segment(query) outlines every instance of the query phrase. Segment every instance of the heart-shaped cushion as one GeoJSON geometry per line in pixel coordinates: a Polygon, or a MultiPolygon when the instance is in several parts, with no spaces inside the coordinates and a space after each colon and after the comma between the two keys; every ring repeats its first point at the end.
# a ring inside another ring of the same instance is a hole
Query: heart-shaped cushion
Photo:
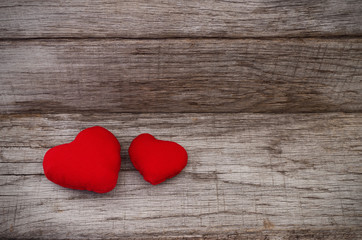
{"type": "Polygon", "coordinates": [[[120,150],[120,144],[114,135],[103,127],[95,126],[81,131],[72,142],[54,147],[48,150],[44,157],[43,166],[46,177],[51,181],[61,186],[73,189],[93,191],[99,193],[109,192],[116,186],[121,163],[120,150]]]}
{"type": "Polygon", "coordinates": [[[132,142],[129,148],[129,155],[132,162],[136,169],[143,175],[144,179],[154,185],[161,183],[167,179],[175,176],[182,171],[182,169],[186,166],[188,157],[186,150],[180,145],[174,142],[169,141],[157,140],[156,138],[149,134],[144,133],[136,137],[132,142]]]}

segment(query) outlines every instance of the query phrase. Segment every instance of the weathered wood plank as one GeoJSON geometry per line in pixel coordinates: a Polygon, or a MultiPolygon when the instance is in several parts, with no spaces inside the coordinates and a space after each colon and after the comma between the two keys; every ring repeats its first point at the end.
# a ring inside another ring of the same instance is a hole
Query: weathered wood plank
{"type": "Polygon", "coordinates": [[[0,237],[21,238],[27,237],[46,238],[106,238],[151,237],[219,236],[252,239],[314,239],[358,239],[361,235],[362,211],[362,113],[345,114],[339,113],[309,114],[117,114],[99,114],[1,115],[0,120],[0,197],[0,237]],[[101,125],[112,131],[121,143],[122,167],[117,187],[111,192],[104,195],[62,188],[48,181],[42,173],[42,159],[46,149],[72,140],[79,130],[95,125],[101,125]],[[148,132],[160,138],[177,141],[185,147],[189,154],[189,164],[180,175],[157,186],[149,185],[132,166],[126,153],[132,138],[143,132],[148,132]]]}
{"type": "Polygon", "coordinates": [[[349,0],[345,1],[333,0],[317,1],[301,0],[297,1],[267,0],[243,1],[239,0],[228,1],[210,0],[211,1],[197,0],[190,1],[184,0],[174,1],[152,0],[121,1],[107,0],[82,1],[78,0],[64,0],[60,2],[55,0],[44,1],[36,0],[14,0],[0,2],[0,38],[21,38],[88,37],[156,38],[165,37],[260,37],[283,36],[321,36],[362,35],[362,5],[360,0],[349,0]]]}
{"type": "Polygon", "coordinates": [[[83,40],[0,42],[0,113],[61,113],[85,111],[120,112],[301,112],[358,112],[362,111],[362,39],[336,40],[293,40],[264,41],[252,40],[146,40],[142,41],[130,40],[83,40]]]}

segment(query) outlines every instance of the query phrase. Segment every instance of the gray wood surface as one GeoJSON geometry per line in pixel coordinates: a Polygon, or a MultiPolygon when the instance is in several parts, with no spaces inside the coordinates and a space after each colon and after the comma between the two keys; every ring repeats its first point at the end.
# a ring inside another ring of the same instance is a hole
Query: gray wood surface
{"type": "Polygon", "coordinates": [[[301,0],[297,1],[287,0],[256,0],[252,1],[230,0],[195,0],[191,1],[185,0],[170,1],[158,0],[140,0],[130,1],[98,0],[89,1],[79,0],[65,0],[61,1],[53,0],[44,1],[38,0],[14,0],[0,2],[0,38],[21,38],[94,37],[149,38],[182,37],[259,37],[292,36],[296,37],[311,36],[362,36],[362,4],[360,0],[329,0],[319,1],[301,0]]]}
{"type": "Polygon", "coordinates": [[[38,114],[0,115],[0,237],[27,238],[115,238],[138,237],[211,237],[255,239],[361,239],[362,205],[362,113],[288,114],[224,114],[195,113],[179,114],[175,113],[159,114],[98,113],[94,114],[38,114]],[[104,195],[66,189],[47,181],[42,170],[42,158],[47,149],[56,145],[71,141],[80,130],[95,125],[101,125],[112,131],[121,143],[122,166],[117,187],[111,192],[104,195]],[[149,132],[159,138],[176,141],[185,147],[189,154],[189,163],[180,175],[157,186],[148,185],[133,167],[126,153],[131,140],[141,132],[149,132]]]}
{"type": "Polygon", "coordinates": [[[293,1],[289,0],[178,0],[174,1],[154,0],[117,1],[113,0],[13,0],[0,2],[0,239],[19,238],[56,239],[109,239],[172,238],[288,240],[325,239],[341,240],[362,239],[362,0],[293,1]],[[72,140],[81,129],[99,124],[113,132],[121,143],[122,166],[117,187],[111,192],[103,195],[66,189],[49,182],[43,174],[42,159],[47,149],[72,140]],[[189,154],[189,163],[180,175],[157,186],[148,185],[132,165],[126,152],[132,139],[142,132],[148,132],[162,139],[176,141],[185,147],[189,154]]]}
{"type": "Polygon", "coordinates": [[[84,111],[121,112],[286,112],[362,112],[362,39],[323,40],[319,39],[237,40],[181,40],[174,40],[58,40],[6,41],[0,42],[0,113],[64,113],[84,111]]]}

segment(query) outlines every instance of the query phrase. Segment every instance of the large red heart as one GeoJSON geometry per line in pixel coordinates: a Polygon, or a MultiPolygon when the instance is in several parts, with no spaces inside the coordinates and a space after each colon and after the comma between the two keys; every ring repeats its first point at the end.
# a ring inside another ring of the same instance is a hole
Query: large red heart
{"type": "Polygon", "coordinates": [[[81,131],[72,142],[54,147],[48,150],[44,157],[43,166],[46,177],[51,181],[61,186],[73,189],[93,191],[99,193],[109,192],[116,186],[121,163],[120,150],[120,144],[114,135],[103,127],[95,126],[81,131]]]}
{"type": "Polygon", "coordinates": [[[129,148],[129,155],[132,162],[136,169],[143,175],[144,179],[154,185],[161,183],[167,179],[175,176],[182,171],[182,169],[186,166],[188,157],[185,149],[180,145],[174,142],[168,141],[158,140],[150,134],[141,134],[133,140],[129,148]]]}

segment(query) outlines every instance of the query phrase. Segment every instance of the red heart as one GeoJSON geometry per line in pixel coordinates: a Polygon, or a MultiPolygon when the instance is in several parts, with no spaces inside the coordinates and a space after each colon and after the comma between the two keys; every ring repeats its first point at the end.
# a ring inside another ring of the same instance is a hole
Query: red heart
{"type": "Polygon", "coordinates": [[[46,177],[51,181],[61,186],[73,189],[93,191],[99,193],[109,192],[116,186],[121,163],[120,150],[120,144],[114,135],[103,127],[95,126],[81,131],[72,142],[54,147],[48,150],[44,157],[43,166],[46,177]]]}
{"type": "Polygon", "coordinates": [[[129,155],[132,162],[136,169],[143,175],[144,179],[154,185],[161,183],[167,179],[175,176],[182,171],[182,169],[186,166],[188,157],[185,149],[180,145],[174,142],[168,141],[158,140],[150,134],[141,134],[133,140],[129,148],[129,155]]]}

